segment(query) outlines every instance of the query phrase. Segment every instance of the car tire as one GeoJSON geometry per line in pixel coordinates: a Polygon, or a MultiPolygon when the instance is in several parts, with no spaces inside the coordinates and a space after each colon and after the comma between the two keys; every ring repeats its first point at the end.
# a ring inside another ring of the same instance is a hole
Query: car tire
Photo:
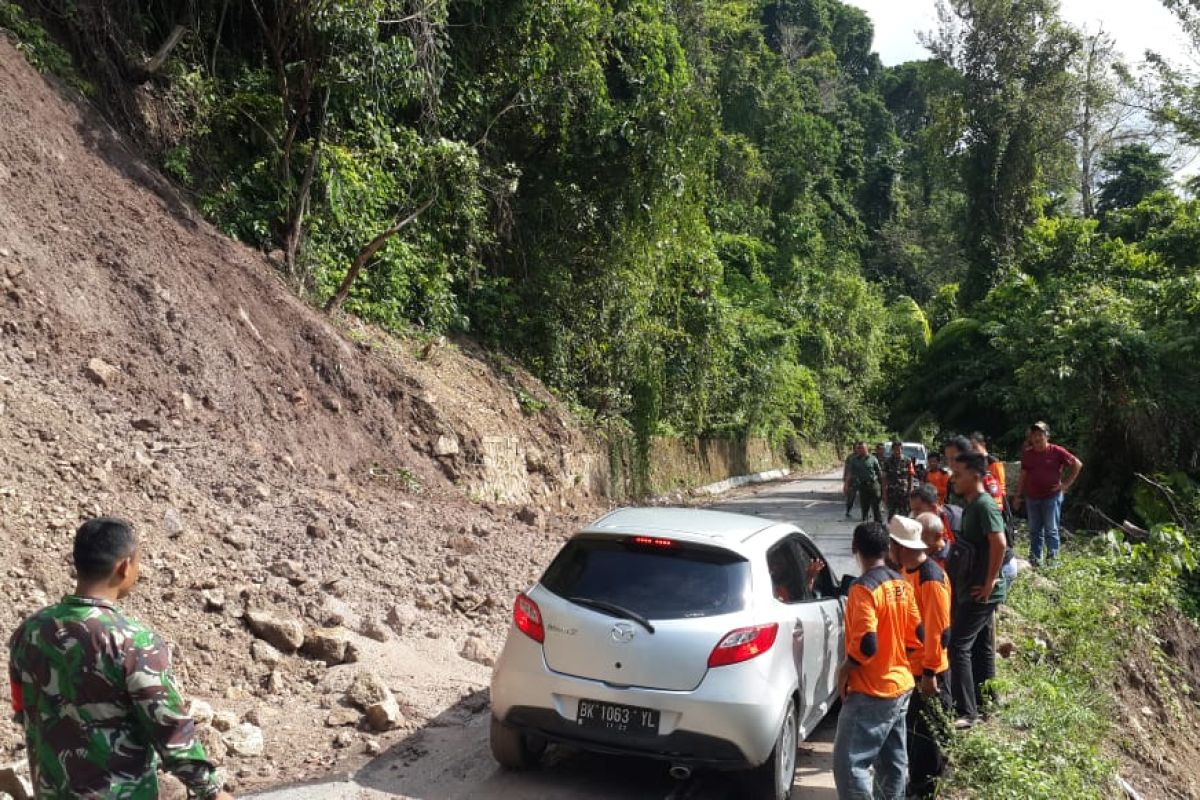
{"type": "Polygon", "coordinates": [[[489,742],[493,757],[502,767],[512,770],[529,770],[538,766],[547,743],[542,737],[526,733],[517,728],[505,724],[492,716],[490,725],[489,742]]]}
{"type": "Polygon", "coordinates": [[[795,704],[789,698],[775,746],[766,762],[751,771],[749,777],[750,796],[758,800],[790,800],[793,792],[798,744],[798,722],[795,704]]]}

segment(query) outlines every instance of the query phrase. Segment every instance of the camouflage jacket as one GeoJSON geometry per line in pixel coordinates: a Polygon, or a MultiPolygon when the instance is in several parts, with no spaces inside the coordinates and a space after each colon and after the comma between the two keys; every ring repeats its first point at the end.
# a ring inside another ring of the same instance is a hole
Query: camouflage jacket
{"type": "Polygon", "coordinates": [[[882,463],[882,468],[889,501],[895,502],[906,500],[913,483],[915,472],[911,458],[890,456],[882,463]]]}
{"type": "Polygon", "coordinates": [[[104,600],[71,596],[26,618],[10,639],[10,677],[14,712],[24,726],[36,799],[41,800],[155,800],[158,796],[158,763],[185,783],[191,797],[206,800],[220,792],[220,781],[195,734],[193,721],[186,712],[171,672],[169,651],[163,640],[143,625],[123,615],[116,606],[104,600]]]}

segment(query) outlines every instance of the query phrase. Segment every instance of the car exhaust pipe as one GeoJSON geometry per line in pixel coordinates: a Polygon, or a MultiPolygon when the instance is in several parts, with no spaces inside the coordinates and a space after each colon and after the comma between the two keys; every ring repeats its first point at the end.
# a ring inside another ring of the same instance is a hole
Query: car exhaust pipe
{"type": "Polygon", "coordinates": [[[673,779],[681,781],[689,779],[692,774],[692,767],[687,765],[675,764],[669,768],[669,774],[673,779]]]}

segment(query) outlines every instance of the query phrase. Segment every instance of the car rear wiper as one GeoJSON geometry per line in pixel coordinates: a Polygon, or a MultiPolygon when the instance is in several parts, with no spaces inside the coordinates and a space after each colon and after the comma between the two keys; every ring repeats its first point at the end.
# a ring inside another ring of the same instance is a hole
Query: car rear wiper
{"type": "Polygon", "coordinates": [[[570,602],[633,621],[641,625],[651,634],[655,633],[655,629],[649,620],[636,612],[615,604],[600,600],[576,596],[567,598],[570,602]]]}

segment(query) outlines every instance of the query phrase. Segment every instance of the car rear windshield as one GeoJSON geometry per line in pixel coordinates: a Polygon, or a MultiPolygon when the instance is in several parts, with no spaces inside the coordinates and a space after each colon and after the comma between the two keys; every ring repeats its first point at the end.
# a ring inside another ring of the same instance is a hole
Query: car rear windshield
{"type": "Polygon", "coordinates": [[[923,448],[915,446],[902,446],[902,452],[905,457],[912,459],[922,459],[926,456],[923,448]]]}
{"type": "Polygon", "coordinates": [[[638,544],[635,539],[591,538],[584,536],[571,540],[550,565],[540,582],[546,589],[564,598],[578,597],[614,604],[653,620],[707,617],[739,611],[745,607],[750,578],[750,565],[745,559],[727,550],[684,545],[670,540],[654,539],[657,544],[638,544]]]}

